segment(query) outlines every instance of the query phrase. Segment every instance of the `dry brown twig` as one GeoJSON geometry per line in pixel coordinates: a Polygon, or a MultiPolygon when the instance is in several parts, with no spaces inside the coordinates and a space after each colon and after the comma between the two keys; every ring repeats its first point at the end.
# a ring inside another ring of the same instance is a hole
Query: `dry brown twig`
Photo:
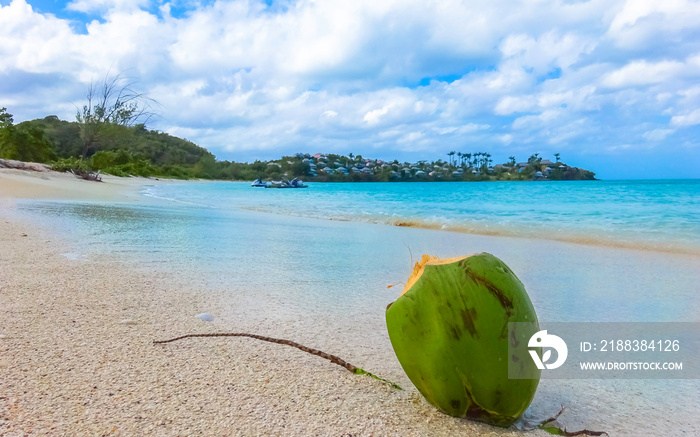
{"type": "Polygon", "coordinates": [[[402,388],[393,382],[386,380],[351,364],[337,356],[312,348],[307,347],[298,343],[289,340],[281,339],[246,333],[213,333],[209,334],[190,334],[184,335],[167,340],[157,341],[152,342],[155,344],[164,344],[188,338],[219,337],[246,337],[268,342],[290,346],[311,354],[328,360],[344,368],[354,374],[365,374],[388,384],[397,389],[402,390],[402,388]]]}

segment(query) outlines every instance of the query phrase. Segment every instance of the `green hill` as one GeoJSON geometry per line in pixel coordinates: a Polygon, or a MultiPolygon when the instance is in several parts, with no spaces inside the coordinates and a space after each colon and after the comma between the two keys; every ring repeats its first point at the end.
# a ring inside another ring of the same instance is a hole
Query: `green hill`
{"type": "Polygon", "coordinates": [[[179,178],[207,178],[228,177],[214,171],[217,164],[214,155],[205,149],[191,142],[159,131],[147,130],[142,123],[131,127],[108,123],[101,125],[95,141],[87,149],[81,135],[81,128],[78,123],[61,120],[56,116],[52,116],[23,122],[16,125],[12,125],[12,116],[3,109],[0,113],[0,158],[39,162],[52,163],[57,170],[80,169],[98,171],[123,176],[129,175],[174,177],[179,178]]]}

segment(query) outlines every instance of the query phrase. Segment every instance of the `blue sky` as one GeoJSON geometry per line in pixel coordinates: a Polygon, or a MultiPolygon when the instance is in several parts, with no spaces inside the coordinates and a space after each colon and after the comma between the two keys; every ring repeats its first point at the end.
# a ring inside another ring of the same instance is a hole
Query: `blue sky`
{"type": "Polygon", "coordinates": [[[367,157],[406,160],[446,158],[447,151],[490,152],[498,163],[513,155],[520,161],[537,152],[548,158],[559,152],[565,162],[594,170],[604,179],[652,177],[700,177],[700,2],[688,0],[589,0],[471,1],[363,0],[306,1],[84,0],[62,1],[0,0],[0,107],[7,107],[17,122],[53,114],[72,120],[90,82],[121,72],[160,103],[160,116],[147,126],[189,139],[211,150],[220,159],[243,161],[272,158],[299,151],[361,154],[367,157]]]}

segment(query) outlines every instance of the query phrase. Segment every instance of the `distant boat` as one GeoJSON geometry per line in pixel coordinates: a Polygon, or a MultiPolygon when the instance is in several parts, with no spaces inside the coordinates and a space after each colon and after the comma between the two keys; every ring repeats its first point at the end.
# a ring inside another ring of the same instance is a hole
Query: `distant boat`
{"type": "Polygon", "coordinates": [[[302,181],[296,178],[294,178],[291,182],[287,180],[275,181],[269,182],[266,188],[307,188],[308,186],[302,181]]]}
{"type": "Polygon", "coordinates": [[[251,185],[253,187],[268,187],[269,183],[270,184],[269,182],[265,182],[260,179],[255,179],[251,185]]]}

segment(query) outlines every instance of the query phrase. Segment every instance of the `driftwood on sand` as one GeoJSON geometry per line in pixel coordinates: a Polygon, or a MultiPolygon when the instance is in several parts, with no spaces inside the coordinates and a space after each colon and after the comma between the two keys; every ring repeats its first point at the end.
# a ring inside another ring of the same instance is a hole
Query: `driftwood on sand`
{"type": "Polygon", "coordinates": [[[102,178],[99,171],[95,172],[91,172],[86,170],[78,169],[71,169],[70,172],[75,176],[82,179],[91,181],[102,182],[102,178]]]}
{"type": "Polygon", "coordinates": [[[46,164],[30,162],[26,162],[14,160],[6,159],[0,159],[0,168],[14,169],[21,170],[40,172],[44,172],[51,171],[51,166],[46,164]]]}

